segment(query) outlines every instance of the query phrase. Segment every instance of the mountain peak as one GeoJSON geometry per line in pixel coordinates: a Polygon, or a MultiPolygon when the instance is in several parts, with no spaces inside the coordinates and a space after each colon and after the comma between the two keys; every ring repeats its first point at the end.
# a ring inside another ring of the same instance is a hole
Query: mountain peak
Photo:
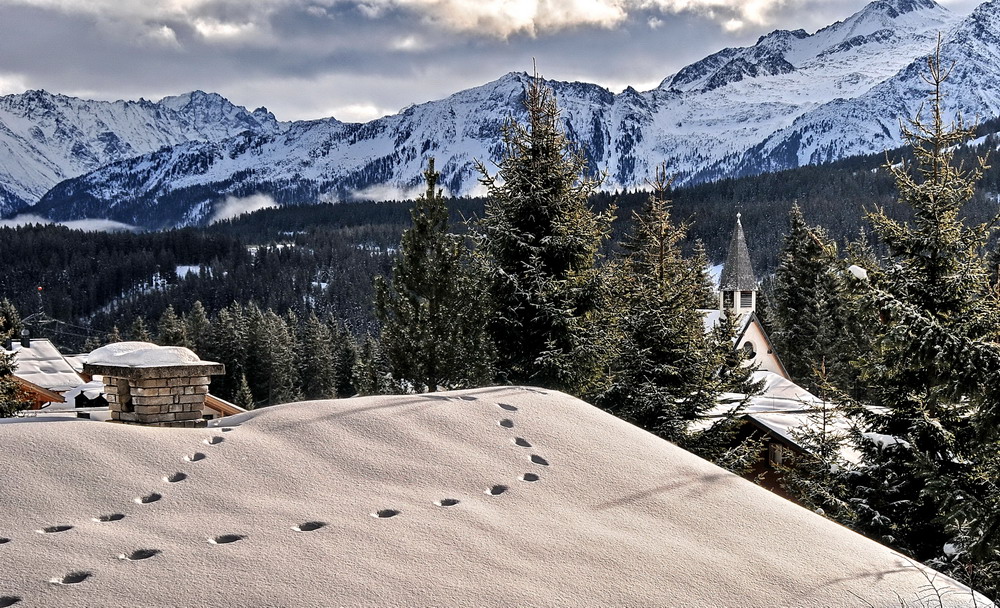
{"type": "Polygon", "coordinates": [[[891,18],[895,18],[901,15],[920,10],[935,9],[942,8],[933,0],[873,0],[861,13],[877,13],[885,15],[891,18]]]}

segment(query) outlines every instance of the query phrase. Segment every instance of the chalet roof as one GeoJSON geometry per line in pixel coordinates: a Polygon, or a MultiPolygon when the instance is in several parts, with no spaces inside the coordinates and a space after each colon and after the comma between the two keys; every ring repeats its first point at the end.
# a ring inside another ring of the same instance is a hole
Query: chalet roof
{"type": "Polygon", "coordinates": [[[141,598],[143,606],[372,606],[488,605],[493,606],[798,606],[897,605],[900,597],[915,603],[932,579],[944,606],[973,605],[971,593],[950,579],[707,462],[666,441],[565,394],[528,387],[497,387],[467,391],[307,402],[267,407],[223,419],[205,429],[162,429],[79,420],[18,419],[0,422],[5,449],[19,458],[0,459],[4,493],[17,498],[0,509],[5,574],[0,596],[19,598],[25,606],[132,606],[141,598]],[[194,578],[208,572],[207,586],[194,578]]]}
{"type": "Polygon", "coordinates": [[[13,352],[15,356],[16,367],[14,375],[42,388],[61,393],[85,383],[83,379],[52,343],[47,339],[32,338],[28,348],[23,347],[19,342],[14,342],[12,351],[3,351],[9,354],[13,352]]]}
{"type": "Polygon", "coordinates": [[[722,271],[720,279],[720,291],[753,291],[759,289],[752,266],[739,214],[737,214],[737,221],[730,240],[727,256],[722,271]]]}

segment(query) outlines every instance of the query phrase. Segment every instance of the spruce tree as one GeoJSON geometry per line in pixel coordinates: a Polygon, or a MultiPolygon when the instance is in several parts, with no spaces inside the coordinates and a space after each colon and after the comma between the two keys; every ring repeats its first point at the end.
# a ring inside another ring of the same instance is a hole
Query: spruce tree
{"type": "Polygon", "coordinates": [[[321,322],[315,314],[311,312],[304,323],[299,340],[301,347],[300,370],[303,398],[308,399],[327,399],[335,397],[337,389],[336,364],[331,335],[328,326],[321,322]]]}
{"type": "Polygon", "coordinates": [[[246,308],[249,333],[249,344],[247,377],[254,394],[267,405],[296,401],[301,399],[299,370],[297,362],[299,346],[294,331],[283,318],[269,309],[262,311],[254,303],[246,308]]]}
{"type": "Polygon", "coordinates": [[[184,318],[185,329],[188,342],[187,346],[200,356],[205,357],[208,350],[211,339],[211,325],[204,307],[200,300],[194,302],[190,311],[184,318]]]}
{"type": "Polygon", "coordinates": [[[485,329],[487,312],[478,282],[470,270],[470,256],[463,237],[449,232],[447,207],[437,183],[439,176],[432,157],[424,174],[427,187],[425,194],[417,200],[411,213],[412,225],[402,236],[399,257],[393,269],[391,284],[378,277],[375,284],[375,311],[382,324],[380,347],[390,366],[390,370],[395,380],[418,392],[435,391],[439,387],[452,388],[481,385],[489,380],[492,369],[492,347],[485,329]]]}
{"type": "Polygon", "coordinates": [[[16,366],[15,357],[13,353],[8,353],[0,348],[0,418],[15,416],[19,411],[25,407],[19,386],[13,376],[16,366]]]}
{"type": "Polygon", "coordinates": [[[249,370],[250,332],[246,313],[243,307],[235,302],[218,312],[212,324],[211,337],[206,349],[206,353],[197,353],[203,358],[224,363],[226,370],[226,375],[213,377],[211,387],[213,393],[232,399],[238,390],[238,382],[241,375],[245,377],[249,370]]]}
{"type": "Polygon", "coordinates": [[[240,373],[236,384],[237,388],[233,400],[235,404],[247,410],[255,409],[256,405],[252,392],[246,378],[245,374],[240,373]]]}
{"type": "Polygon", "coordinates": [[[132,341],[151,342],[153,339],[148,329],[144,318],[140,316],[136,316],[133,321],[130,331],[130,338],[132,341]]]}
{"type": "Polygon", "coordinates": [[[930,124],[916,117],[903,132],[913,149],[915,163],[889,167],[896,179],[900,202],[913,211],[910,221],[893,219],[882,209],[868,215],[876,235],[891,256],[880,268],[854,269],[863,309],[876,332],[873,351],[861,361],[862,378],[867,384],[865,418],[876,441],[861,441],[866,466],[855,479],[854,497],[861,526],[921,560],[937,559],[944,566],[958,553],[965,559],[951,573],[981,583],[978,574],[994,572],[989,588],[998,589],[1000,533],[995,505],[1000,504],[997,427],[1000,398],[996,383],[1000,380],[1000,302],[982,255],[994,228],[990,225],[969,225],[960,218],[963,207],[971,198],[986,161],[968,170],[952,162],[956,146],[974,135],[960,123],[945,124],[941,90],[949,70],[941,66],[938,53],[929,60],[927,81],[932,87],[930,124]],[[954,548],[949,557],[945,545],[954,548]]]}
{"type": "Polygon", "coordinates": [[[495,312],[489,328],[497,349],[500,381],[543,385],[580,395],[593,390],[600,380],[606,351],[601,314],[606,295],[604,279],[596,266],[598,254],[609,233],[612,213],[597,214],[589,207],[588,198],[596,189],[598,183],[586,176],[586,161],[580,153],[572,148],[560,124],[559,112],[553,93],[536,75],[525,89],[526,124],[511,121],[502,126],[503,152],[495,176],[480,162],[479,167],[487,195],[481,250],[490,266],[489,291],[495,312]]]}
{"type": "Polygon", "coordinates": [[[7,298],[3,298],[0,302],[0,341],[10,338],[18,338],[23,327],[19,313],[13,305],[7,298]]]}
{"type": "Polygon", "coordinates": [[[185,324],[182,321],[176,314],[172,305],[168,305],[161,316],[157,325],[157,344],[164,346],[188,346],[188,338],[185,324]]]}
{"type": "Polygon", "coordinates": [[[788,372],[797,383],[811,390],[822,384],[817,371],[824,369],[825,380],[844,387],[852,374],[846,356],[851,351],[843,331],[848,297],[836,245],[820,227],[810,227],[796,203],[789,213],[789,230],[785,237],[779,265],[774,278],[773,301],[770,318],[773,329],[771,336],[788,372]]]}
{"type": "Polygon", "coordinates": [[[351,397],[357,393],[358,389],[355,385],[354,371],[358,361],[358,347],[355,339],[348,329],[338,322],[332,320],[330,331],[333,338],[336,387],[336,396],[342,398],[351,397]]]}
{"type": "Polygon", "coordinates": [[[657,170],[648,210],[635,216],[635,232],[625,246],[629,252],[614,273],[613,289],[618,322],[610,384],[597,403],[619,416],[675,442],[683,440],[694,417],[716,406],[717,389],[715,361],[706,342],[703,315],[698,309],[704,299],[703,260],[685,259],[680,248],[686,237],[687,226],[674,224],[670,214],[665,167],[657,170]]]}

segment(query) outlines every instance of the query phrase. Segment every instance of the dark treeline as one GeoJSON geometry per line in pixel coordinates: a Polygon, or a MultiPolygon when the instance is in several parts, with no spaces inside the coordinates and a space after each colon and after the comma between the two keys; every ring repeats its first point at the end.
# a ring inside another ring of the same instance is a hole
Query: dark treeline
{"type": "MultiPolygon", "coordinates": [[[[24,316],[42,310],[49,316],[93,329],[94,335],[105,335],[115,326],[128,327],[137,315],[154,322],[170,303],[184,313],[199,299],[211,314],[232,302],[305,314],[312,309],[322,317],[342,319],[357,336],[374,331],[372,277],[387,274],[401,234],[409,225],[412,202],[391,201],[289,206],[264,210],[206,227],[144,233],[87,233],[49,224],[0,229],[0,259],[7,261],[0,279],[0,297],[8,298],[24,316]],[[176,271],[178,266],[194,266],[202,269],[179,278],[176,271]],[[41,299],[35,288],[43,286],[41,299]]],[[[829,164],[670,190],[673,217],[690,223],[687,248],[701,239],[711,262],[720,263],[736,211],[741,212],[755,266],[762,276],[775,270],[789,210],[796,202],[811,221],[824,226],[831,240],[842,244],[855,239],[865,223],[865,213],[884,206],[890,215],[906,220],[909,210],[897,203],[894,180],[885,167],[886,158],[905,160],[913,157],[907,150],[901,150],[829,164]]],[[[595,210],[618,206],[609,244],[620,243],[634,229],[632,212],[641,210],[649,196],[644,192],[595,193],[590,199],[595,210]]],[[[963,213],[974,222],[988,221],[996,212],[1000,173],[1000,165],[988,168],[963,213]]],[[[461,231],[464,221],[482,218],[485,198],[448,199],[451,224],[461,231]]],[[[960,149],[955,159],[969,167],[976,156],[997,148],[996,135],[988,135],[978,146],[960,149]]],[[[61,345],[70,350],[82,349],[84,336],[62,335],[61,345]]],[[[995,127],[990,121],[980,128],[987,131],[995,127]]]]}

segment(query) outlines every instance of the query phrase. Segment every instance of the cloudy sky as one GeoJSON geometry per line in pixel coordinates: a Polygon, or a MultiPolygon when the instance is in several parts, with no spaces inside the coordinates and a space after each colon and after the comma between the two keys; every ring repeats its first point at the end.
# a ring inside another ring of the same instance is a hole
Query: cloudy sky
{"type": "MultiPolygon", "coordinates": [[[[678,69],[724,47],[752,44],[759,36],[777,28],[814,30],[851,15],[867,3],[863,0],[111,0],[0,0],[0,95],[34,88],[94,99],[154,99],[198,89],[219,93],[250,109],[266,105],[281,121],[334,116],[342,120],[366,120],[496,79],[509,71],[530,71],[534,58],[543,77],[561,80],[582,80],[602,84],[616,93],[628,85],[647,90],[678,69]]],[[[974,0],[939,0],[947,8],[965,15],[978,3],[974,0]]]]}

